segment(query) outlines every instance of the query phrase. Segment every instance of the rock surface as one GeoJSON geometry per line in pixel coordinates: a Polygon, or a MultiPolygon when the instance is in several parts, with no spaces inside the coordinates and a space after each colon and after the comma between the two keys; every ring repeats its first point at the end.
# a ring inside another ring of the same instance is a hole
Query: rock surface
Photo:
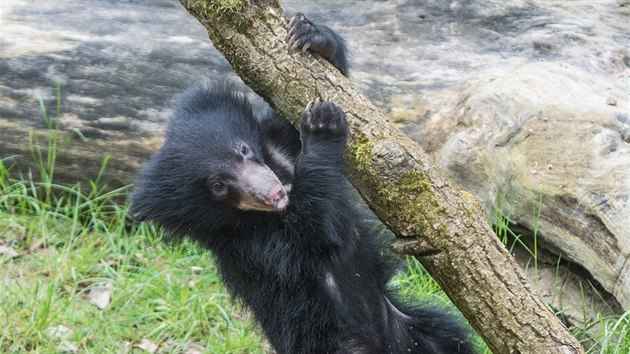
{"type": "Polygon", "coordinates": [[[114,186],[131,183],[137,170],[161,144],[161,134],[172,105],[187,86],[227,75],[234,76],[228,63],[212,46],[203,27],[175,1],[166,0],[124,1],[86,1],[78,0],[61,2],[46,0],[35,3],[22,0],[2,2],[0,73],[0,156],[24,165],[31,161],[28,136],[30,128],[43,140],[48,136],[37,99],[41,99],[50,118],[59,122],[63,152],[59,156],[57,176],[60,180],[92,179],[97,176],[105,153],[110,157],[108,172],[114,186]],[[60,105],[56,104],[56,86],[60,88],[60,105]]]}
{"type": "Polygon", "coordinates": [[[502,199],[508,201],[511,222],[535,230],[567,260],[582,265],[626,307],[630,304],[630,264],[627,259],[630,254],[630,148],[628,116],[621,108],[606,104],[607,97],[620,93],[608,89],[611,85],[606,76],[586,75],[577,68],[558,63],[541,62],[524,65],[508,75],[478,80],[464,90],[460,100],[450,109],[436,113],[423,128],[429,136],[444,141],[435,155],[442,166],[462,185],[486,203],[489,209],[502,199]],[[441,137],[427,133],[441,131],[445,132],[441,137]]]}
{"type": "MultiPolygon", "coordinates": [[[[282,1],[290,14],[300,10],[313,19],[335,28],[350,43],[352,79],[410,135],[416,139],[461,186],[475,194],[490,211],[508,218],[513,228],[522,231],[524,241],[533,247],[532,234],[536,233],[540,264],[534,277],[547,299],[559,307],[572,307],[580,313],[581,304],[569,300],[584,279],[600,285],[585,290],[593,294],[593,311],[630,307],[630,52],[630,3],[624,0],[579,1],[545,0],[406,0],[369,2],[350,0],[332,0],[325,4],[307,1],[282,1]],[[597,303],[597,290],[611,307],[597,303]],[[568,293],[561,299],[555,290],[568,293]]],[[[172,104],[186,86],[226,76],[235,77],[227,63],[209,42],[203,27],[174,0],[96,0],[40,1],[14,0],[2,3],[0,17],[0,157],[26,168],[31,161],[29,131],[43,139],[48,138],[37,98],[41,98],[53,123],[57,121],[63,134],[56,178],[68,181],[97,176],[104,153],[109,156],[108,173],[112,186],[130,183],[136,171],[161,143],[161,133],[172,104]],[[61,91],[59,107],[56,98],[57,85],[61,91]]],[[[518,254],[524,265],[531,263],[528,254],[518,254]]]]}
{"type": "Polygon", "coordinates": [[[511,2],[492,2],[482,8],[473,3],[456,7],[472,17],[471,28],[480,23],[493,41],[497,54],[506,58],[492,58],[492,52],[485,53],[489,65],[480,66],[478,72],[468,71],[470,76],[466,83],[428,93],[426,109],[421,120],[407,125],[407,129],[464,188],[472,192],[491,210],[503,201],[511,223],[525,228],[526,234],[537,233],[553,251],[564,259],[581,266],[626,309],[630,308],[630,143],[629,81],[630,77],[630,32],[622,25],[630,20],[628,5],[614,1],[582,2],[511,2]]]}

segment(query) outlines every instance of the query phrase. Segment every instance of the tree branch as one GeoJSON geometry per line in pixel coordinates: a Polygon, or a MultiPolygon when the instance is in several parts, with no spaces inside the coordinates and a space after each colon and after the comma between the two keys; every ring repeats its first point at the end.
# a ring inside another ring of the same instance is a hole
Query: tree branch
{"type": "Polygon", "coordinates": [[[580,353],[584,350],[550,310],[538,294],[529,286],[523,273],[488,225],[481,207],[471,194],[462,191],[435,166],[417,144],[395,129],[381,112],[376,108],[344,77],[325,61],[306,54],[289,52],[286,43],[286,18],[278,2],[273,0],[241,1],[179,0],[208,30],[209,36],[216,48],[222,52],[245,83],[270,103],[277,111],[297,124],[303,107],[314,97],[329,97],[345,111],[350,125],[350,134],[346,155],[348,177],[375,213],[398,237],[394,247],[399,252],[416,256],[476,329],[495,353],[580,353]]]}

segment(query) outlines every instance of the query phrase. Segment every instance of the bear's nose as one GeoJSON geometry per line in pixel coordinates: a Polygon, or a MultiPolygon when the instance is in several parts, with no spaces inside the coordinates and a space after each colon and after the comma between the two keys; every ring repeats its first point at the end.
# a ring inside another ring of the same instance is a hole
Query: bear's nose
{"type": "Polygon", "coordinates": [[[279,210],[284,209],[288,203],[289,199],[287,193],[282,185],[274,185],[269,192],[268,196],[270,197],[269,199],[270,205],[279,210]]]}

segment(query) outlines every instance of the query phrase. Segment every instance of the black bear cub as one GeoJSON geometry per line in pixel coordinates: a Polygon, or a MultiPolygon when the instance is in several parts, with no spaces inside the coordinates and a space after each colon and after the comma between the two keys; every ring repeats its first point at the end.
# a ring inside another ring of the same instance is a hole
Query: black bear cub
{"type": "MultiPolygon", "coordinates": [[[[152,220],[176,237],[189,236],[213,252],[224,281],[231,293],[250,308],[277,353],[474,353],[469,333],[457,318],[437,307],[427,306],[414,308],[402,305],[386,288],[394,267],[390,257],[384,257],[380,241],[358,215],[344,172],[343,158],[348,128],[344,113],[333,103],[314,100],[304,110],[299,131],[273,112],[263,117],[256,117],[243,93],[227,82],[188,90],[175,109],[166,131],[164,144],[141,173],[132,198],[132,215],[140,220],[152,220]]],[[[329,29],[315,25],[300,14],[290,22],[290,45],[297,49],[308,49],[325,57],[341,70],[347,71],[343,41],[329,29]]]]}

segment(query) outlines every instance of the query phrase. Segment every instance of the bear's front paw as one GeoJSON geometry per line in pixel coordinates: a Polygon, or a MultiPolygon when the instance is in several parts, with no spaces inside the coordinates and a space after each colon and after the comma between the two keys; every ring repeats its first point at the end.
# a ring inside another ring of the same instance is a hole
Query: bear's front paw
{"type": "Polygon", "coordinates": [[[302,116],[301,127],[302,137],[305,138],[314,135],[325,135],[331,137],[345,137],[348,129],[346,118],[344,112],[334,103],[327,100],[322,103],[318,98],[313,101],[309,102],[304,111],[302,116]]]}
{"type": "Polygon", "coordinates": [[[332,36],[326,32],[321,30],[318,26],[304,16],[302,13],[298,13],[289,20],[288,27],[288,45],[291,50],[301,50],[303,53],[309,50],[326,58],[330,61],[336,50],[332,36]]]}
{"type": "Polygon", "coordinates": [[[289,20],[288,27],[288,45],[291,50],[301,50],[304,52],[311,47],[311,39],[320,32],[317,27],[301,13],[298,13],[289,20]]]}

